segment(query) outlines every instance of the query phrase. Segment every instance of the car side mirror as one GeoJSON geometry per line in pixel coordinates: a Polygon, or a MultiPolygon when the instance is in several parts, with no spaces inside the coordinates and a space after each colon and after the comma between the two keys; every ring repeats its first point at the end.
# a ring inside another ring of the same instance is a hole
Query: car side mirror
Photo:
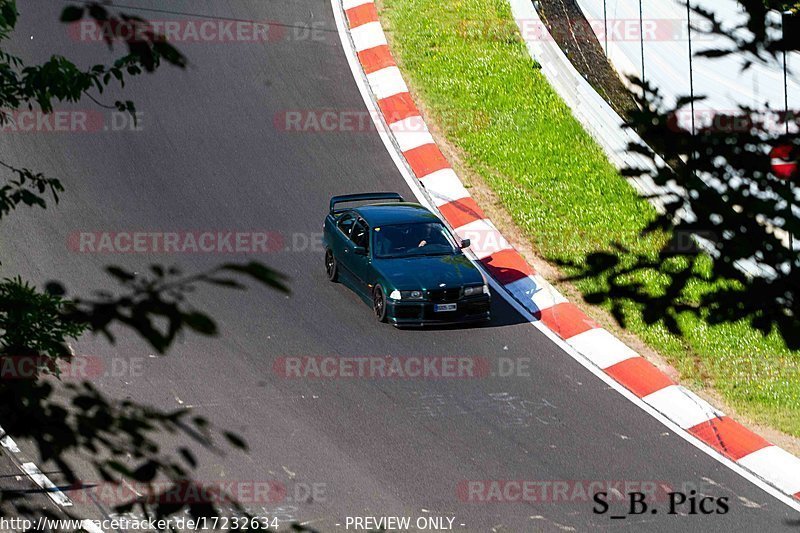
{"type": "Polygon", "coordinates": [[[463,249],[464,249],[470,246],[471,244],[471,240],[469,239],[463,239],[462,241],[461,239],[460,248],[463,249]]]}
{"type": "Polygon", "coordinates": [[[367,251],[365,247],[359,246],[355,246],[353,249],[353,253],[357,255],[361,255],[365,256],[367,255],[367,251]]]}

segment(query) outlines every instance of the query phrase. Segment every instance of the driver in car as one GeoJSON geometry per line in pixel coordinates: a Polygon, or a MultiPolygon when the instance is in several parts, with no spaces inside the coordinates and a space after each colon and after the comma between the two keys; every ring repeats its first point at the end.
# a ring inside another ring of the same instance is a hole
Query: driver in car
{"type": "Polygon", "coordinates": [[[448,243],[441,231],[437,231],[433,224],[424,224],[423,237],[419,242],[417,246],[419,249],[428,245],[441,245],[448,246],[448,243]]]}

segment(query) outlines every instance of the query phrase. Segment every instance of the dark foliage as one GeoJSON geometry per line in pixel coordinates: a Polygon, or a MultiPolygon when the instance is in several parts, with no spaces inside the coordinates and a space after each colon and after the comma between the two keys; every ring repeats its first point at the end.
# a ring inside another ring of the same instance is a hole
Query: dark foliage
{"type": "MultiPolygon", "coordinates": [[[[59,281],[49,282],[44,293],[19,277],[0,281],[0,364],[35,369],[28,379],[0,379],[0,424],[12,436],[35,443],[43,459],[56,465],[70,483],[82,486],[73,460],[87,461],[102,481],[121,484],[124,480],[146,484],[158,481],[163,490],[195,483],[191,475],[198,462],[188,447],[163,451],[158,442],[160,433],[180,434],[188,444],[192,442],[220,454],[229,446],[246,449],[246,443],[236,434],[212,428],[208,422],[184,409],[168,412],[150,407],[138,400],[110,400],[88,382],[61,381],[59,371],[73,359],[67,343],[85,333],[101,334],[114,343],[116,331],[132,332],[159,353],[166,353],[178,335],[187,330],[203,335],[217,335],[217,326],[209,313],[191,305],[190,294],[202,284],[243,290],[247,280],[281,292],[289,292],[284,277],[258,262],[225,264],[205,272],[185,274],[175,267],[153,265],[148,274],[135,274],[111,265],[106,270],[120,285],[118,293],[100,292],[90,297],[65,298],[66,290],[59,281]]],[[[109,65],[99,64],[83,70],[64,56],[55,55],[41,65],[25,65],[19,58],[0,50],[0,124],[13,119],[8,110],[35,109],[51,113],[54,103],[77,102],[87,97],[96,103],[110,83],[123,87],[128,78],[155,71],[164,65],[185,68],[186,58],[139,17],[111,11],[102,3],[88,2],[57,6],[61,21],[68,24],[87,19],[112,27],[124,24],[137,28],[135,38],[122,40],[109,31],[106,41],[111,51],[121,50],[119,57],[109,65]]],[[[57,203],[64,186],[59,179],[0,160],[0,180],[0,221],[20,205],[47,208],[49,202],[57,203]]],[[[146,498],[125,503],[120,512],[137,506],[146,516],[163,516],[187,510],[193,516],[218,516],[215,500],[165,504],[160,498],[146,498]]],[[[0,41],[13,33],[18,16],[15,0],[0,0],[0,41]]],[[[39,512],[25,509],[24,495],[2,492],[2,503],[11,502],[17,513],[39,512]]],[[[130,101],[117,101],[110,107],[133,114],[136,106],[130,101]]]]}
{"type": "MultiPolygon", "coordinates": [[[[735,113],[717,114],[711,122],[698,123],[694,132],[675,117],[691,115],[692,104],[702,101],[702,97],[681,97],[673,108],[666,107],[657,89],[635,79],[641,90],[637,108],[630,113],[630,123],[659,153],[644,145],[629,145],[629,151],[645,156],[657,170],[630,167],[625,173],[630,176],[649,175],[659,186],[669,186],[673,193],[661,198],[666,209],[645,232],[670,231],[673,236],[656,257],[632,257],[622,248],[593,253],[583,265],[568,265],[581,271],[575,278],[609,277],[606,289],[586,298],[595,303],[610,301],[619,322],[624,322],[624,302],[635,302],[644,312],[647,323],[663,322],[673,332],[681,335],[677,316],[686,312],[702,315],[711,325],[746,320],[765,335],[777,331],[792,349],[800,348],[800,242],[791,249],[789,235],[800,236],[800,220],[789,211],[797,202],[797,182],[780,179],[771,170],[771,151],[778,146],[789,146],[795,159],[800,152],[800,142],[795,135],[788,135],[783,125],[798,121],[783,110],[753,110],[743,106],[735,113]],[[661,290],[654,293],[636,280],[643,273],[659,274],[665,280],[661,290]],[[698,286],[707,287],[698,294],[698,286]]],[[[696,25],[726,40],[731,47],[702,51],[697,54],[716,58],[731,55],[740,58],[743,70],[758,62],[782,66],[783,50],[794,48],[788,38],[785,42],[775,30],[775,13],[770,13],[761,0],[739,2],[749,15],[746,23],[736,28],[726,27],[713,13],[694,8],[694,13],[704,21],[696,25]]]]}

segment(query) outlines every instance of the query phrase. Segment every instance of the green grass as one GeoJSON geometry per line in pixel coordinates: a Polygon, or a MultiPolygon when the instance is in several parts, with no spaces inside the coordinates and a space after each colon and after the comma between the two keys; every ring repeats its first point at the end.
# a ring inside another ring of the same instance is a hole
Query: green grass
{"type": "MultiPolygon", "coordinates": [[[[600,148],[582,128],[530,58],[515,30],[507,0],[383,0],[381,16],[402,70],[449,141],[462,152],[464,165],[481,177],[496,194],[538,253],[550,262],[582,265],[590,252],[613,250],[612,243],[619,242],[632,251],[655,258],[667,235],[640,236],[643,228],[656,216],[652,207],[639,197],[611,165],[600,148]]],[[[742,415],[800,437],[800,354],[788,350],[776,334],[765,338],[746,323],[710,326],[700,317],[686,313],[677,318],[685,334],[680,337],[670,334],[663,324],[645,325],[640,306],[625,302],[626,327],[667,358],[680,371],[683,382],[690,386],[707,386],[717,390],[728,404],[742,415]]],[[[607,288],[607,279],[593,278],[575,283],[584,295],[607,288]]],[[[664,282],[664,276],[652,270],[637,277],[656,293],[664,282]]],[[[697,294],[714,288],[698,284],[694,289],[697,294]]]]}

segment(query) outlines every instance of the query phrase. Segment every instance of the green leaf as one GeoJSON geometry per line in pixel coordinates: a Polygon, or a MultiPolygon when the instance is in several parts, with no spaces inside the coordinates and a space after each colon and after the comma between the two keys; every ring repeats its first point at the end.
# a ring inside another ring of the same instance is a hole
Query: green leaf
{"type": "Polygon", "coordinates": [[[3,2],[0,8],[0,31],[13,29],[16,23],[18,16],[15,3],[16,2],[11,1],[7,2],[3,2]]]}

